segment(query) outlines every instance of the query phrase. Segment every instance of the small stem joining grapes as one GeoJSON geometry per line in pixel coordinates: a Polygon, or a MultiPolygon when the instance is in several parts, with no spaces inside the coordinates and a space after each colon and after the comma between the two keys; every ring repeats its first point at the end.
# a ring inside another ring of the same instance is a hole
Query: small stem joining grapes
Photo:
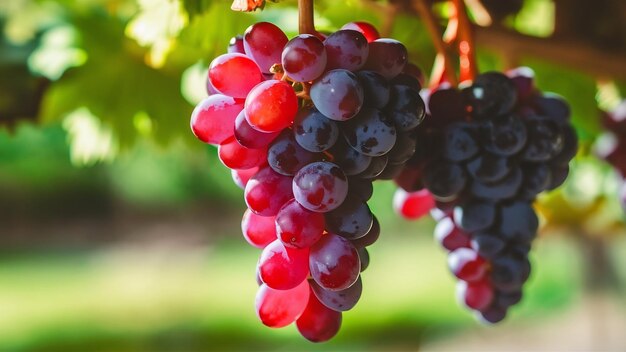
{"type": "MultiPolygon", "coordinates": [[[[455,71],[450,54],[446,45],[442,38],[442,34],[438,25],[435,17],[430,8],[424,0],[413,0],[413,6],[423,20],[427,30],[440,57],[443,57],[443,66],[439,74],[444,74],[451,85],[456,86],[458,82],[455,73],[455,71]]],[[[433,82],[432,78],[430,82],[433,82]]],[[[436,81],[440,81],[438,78],[436,81]]]]}
{"type": "Polygon", "coordinates": [[[473,37],[473,31],[471,23],[468,16],[464,0],[453,0],[455,8],[455,15],[458,20],[458,48],[460,59],[460,81],[473,80],[478,71],[477,62],[473,37]]]}
{"type": "Polygon", "coordinates": [[[298,0],[299,18],[299,34],[315,34],[314,19],[314,7],[313,0],[298,0]]]}

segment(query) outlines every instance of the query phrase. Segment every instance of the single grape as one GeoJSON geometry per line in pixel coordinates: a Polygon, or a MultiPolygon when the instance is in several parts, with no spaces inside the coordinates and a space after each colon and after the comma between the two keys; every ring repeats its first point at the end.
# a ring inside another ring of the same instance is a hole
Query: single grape
{"type": "Polygon", "coordinates": [[[300,34],[287,43],[282,52],[282,68],[289,77],[295,81],[302,82],[312,81],[318,78],[325,70],[327,62],[327,52],[324,43],[315,36],[308,34],[300,34]]]}
{"type": "Polygon", "coordinates": [[[327,212],[337,208],[342,204],[348,192],[348,185],[347,178],[340,167],[332,163],[326,162],[316,162],[307,165],[298,171],[293,180],[293,193],[297,201],[303,206],[311,211],[322,212],[327,212]]]}
{"type": "Polygon", "coordinates": [[[213,87],[223,94],[229,96],[236,98],[245,98],[252,88],[264,80],[260,70],[255,62],[243,54],[235,53],[230,53],[221,55],[214,59],[210,65],[208,76],[213,87]]]}
{"type": "Polygon", "coordinates": [[[448,266],[451,272],[459,279],[468,282],[476,282],[482,280],[488,272],[488,265],[484,258],[480,257],[477,252],[469,248],[459,248],[448,254],[448,266]]]}
{"type": "Polygon", "coordinates": [[[371,158],[368,167],[364,171],[360,172],[357,176],[364,179],[373,179],[380,175],[385,169],[388,163],[388,155],[384,155],[380,156],[371,158]]]}
{"type": "Polygon", "coordinates": [[[524,151],[523,156],[524,160],[535,162],[547,161],[553,158],[559,154],[563,148],[563,137],[557,124],[550,120],[541,118],[535,118],[527,120],[527,125],[529,137],[528,143],[524,151]]]}
{"type": "Polygon", "coordinates": [[[480,311],[485,309],[490,305],[494,298],[494,291],[491,285],[487,281],[483,280],[475,283],[469,283],[465,281],[457,281],[457,296],[460,302],[461,302],[469,308],[480,311]]]}
{"type": "Polygon", "coordinates": [[[235,169],[231,170],[231,176],[233,180],[233,181],[237,186],[243,190],[245,190],[245,188],[250,178],[256,174],[259,170],[259,167],[254,167],[254,168],[243,170],[239,170],[235,169]]]}
{"type": "Polygon", "coordinates": [[[302,148],[296,141],[293,131],[286,129],[280,136],[273,141],[268,150],[267,155],[268,164],[277,172],[284,175],[292,176],[305,165],[315,161],[319,161],[320,157],[316,154],[302,148]]]}
{"type": "Polygon", "coordinates": [[[442,86],[431,93],[428,101],[428,105],[432,118],[428,119],[427,122],[436,126],[444,126],[450,122],[463,120],[467,113],[461,92],[456,89],[447,86],[442,86]]]}
{"type": "Polygon", "coordinates": [[[490,260],[502,252],[502,251],[506,246],[506,242],[497,235],[490,234],[489,232],[477,232],[472,235],[471,244],[471,248],[475,250],[480,256],[486,259],[490,260]]]}
{"type": "Polygon", "coordinates": [[[369,43],[373,41],[380,38],[380,34],[374,26],[366,22],[351,22],[344,25],[341,29],[344,30],[354,30],[362,33],[369,43]]]}
{"type": "Polygon", "coordinates": [[[245,50],[244,45],[243,36],[239,35],[236,36],[231,38],[227,49],[228,53],[236,53],[245,54],[245,50]]]}
{"type": "Polygon", "coordinates": [[[293,199],[283,206],[276,216],[275,224],[275,231],[278,237],[286,247],[303,248],[308,248],[317,242],[324,232],[325,224],[324,214],[311,211],[303,207],[293,199]]]}
{"type": "Polygon", "coordinates": [[[347,311],[353,308],[360,299],[362,291],[362,283],[360,275],[356,282],[351,286],[344,290],[334,291],[330,291],[323,288],[313,280],[308,280],[313,293],[321,303],[332,310],[340,312],[347,311]]]}
{"type": "Polygon", "coordinates": [[[291,125],[298,111],[298,100],[292,87],[287,83],[283,81],[273,80],[269,80],[261,83],[254,87],[247,97],[245,103],[245,115],[247,120],[252,127],[262,132],[270,133],[279,131],[291,125]]]}
{"type": "Polygon", "coordinates": [[[277,235],[276,234],[275,217],[266,217],[260,216],[247,209],[245,210],[241,223],[241,227],[243,235],[246,241],[253,246],[259,248],[264,248],[276,239],[277,235]]]}
{"type": "Polygon", "coordinates": [[[500,211],[500,225],[498,233],[504,238],[510,241],[525,243],[530,243],[535,236],[539,225],[538,218],[530,203],[522,201],[517,201],[510,204],[502,205],[500,211]]]}
{"type": "Polygon", "coordinates": [[[280,240],[276,239],[264,248],[258,263],[260,276],[263,282],[271,288],[279,290],[288,290],[296,287],[301,283],[306,280],[309,270],[308,271],[309,249],[298,249],[286,247],[280,240]]]}
{"type": "Polygon", "coordinates": [[[454,212],[454,222],[463,230],[471,233],[482,230],[486,230],[494,224],[497,214],[497,210],[495,205],[487,202],[473,201],[464,205],[455,207],[454,212]]]}
{"type": "Polygon", "coordinates": [[[369,265],[370,261],[370,258],[368,250],[364,247],[361,247],[357,248],[357,252],[358,250],[361,265],[360,266],[360,271],[362,272],[366,270],[369,265]]]}
{"type": "Polygon", "coordinates": [[[521,290],[511,290],[513,291],[506,292],[498,291],[494,301],[494,305],[505,308],[515,305],[521,301],[523,295],[521,290]]]}
{"type": "Polygon", "coordinates": [[[515,115],[507,115],[499,118],[490,120],[485,123],[483,127],[484,134],[484,143],[485,149],[497,155],[504,156],[511,156],[519,152],[524,147],[527,142],[527,130],[525,125],[519,117],[515,115]]]}
{"type": "Polygon", "coordinates": [[[227,167],[231,169],[248,169],[259,166],[264,163],[267,157],[267,148],[257,149],[250,149],[243,146],[234,138],[229,139],[218,147],[218,156],[221,162],[227,167]]]}
{"type": "Polygon", "coordinates": [[[472,177],[480,182],[487,183],[496,182],[501,180],[509,174],[513,166],[513,160],[505,157],[498,156],[488,153],[480,153],[477,157],[467,163],[466,167],[469,173],[472,177]]]}
{"type": "Polygon", "coordinates": [[[308,340],[312,342],[321,342],[328,341],[337,334],[341,326],[342,318],[342,313],[331,309],[322,304],[314,294],[310,292],[308,303],[301,316],[296,321],[296,326],[300,334],[308,340]]]}
{"type": "Polygon", "coordinates": [[[373,193],[373,185],[371,180],[366,180],[355,177],[353,177],[348,180],[349,189],[348,187],[348,196],[352,197],[361,201],[366,202],[372,197],[373,193]]]}
{"type": "Polygon", "coordinates": [[[311,85],[310,95],[315,106],[322,114],[331,119],[339,121],[344,121],[352,118],[360,111],[364,100],[364,92],[355,74],[347,70],[340,69],[336,69],[327,72],[311,85]]]}
{"type": "Polygon", "coordinates": [[[526,270],[526,266],[529,266],[527,259],[523,260],[504,255],[496,258],[491,261],[491,265],[490,280],[493,284],[493,286],[501,290],[510,291],[519,290],[527,279],[526,270]]]}
{"type": "Polygon", "coordinates": [[[335,31],[323,41],[328,55],[328,63],[327,70],[338,69],[345,69],[351,71],[356,71],[362,67],[365,63],[368,55],[369,49],[367,40],[361,32],[354,30],[344,30],[335,31]]]}
{"type": "Polygon", "coordinates": [[[392,149],[396,141],[396,130],[392,122],[378,110],[371,108],[363,108],[355,118],[347,122],[343,127],[343,132],[350,146],[360,153],[369,156],[379,156],[387,153],[392,149]]]}
{"type": "Polygon", "coordinates": [[[429,164],[425,167],[423,182],[426,187],[435,197],[444,198],[449,198],[457,195],[466,187],[467,178],[463,168],[456,164],[443,161],[436,161],[429,164]]]}
{"type": "Polygon", "coordinates": [[[247,28],[244,34],[244,46],[246,55],[254,60],[258,65],[263,73],[270,73],[270,69],[273,65],[281,62],[281,53],[288,40],[287,36],[283,33],[281,29],[272,23],[264,22],[259,22],[247,28]]]}
{"type": "Polygon", "coordinates": [[[336,122],[327,118],[317,110],[313,109],[303,109],[298,112],[294,122],[293,129],[296,140],[301,147],[312,152],[321,152],[326,150],[333,146],[339,136],[339,129],[336,122]]]}
{"type": "Polygon", "coordinates": [[[446,216],[437,222],[434,232],[435,238],[442,247],[449,251],[453,251],[460,248],[470,248],[470,239],[469,235],[459,228],[457,227],[452,218],[446,216]]]}
{"type": "Polygon", "coordinates": [[[236,118],[239,113],[243,108],[243,104],[239,101],[233,98],[218,94],[210,96],[199,103],[192,112],[190,125],[193,133],[200,140],[206,143],[218,145],[224,142],[233,136],[233,125],[236,118]]]}
{"type": "Polygon", "coordinates": [[[332,157],[332,161],[339,166],[346,175],[351,176],[357,175],[367,170],[371,163],[373,158],[372,157],[361,153],[349,146],[345,138],[339,138],[333,147],[328,150],[328,151],[332,157]]]}
{"type": "Polygon", "coordinates": [[[521,170],[519,167],[515,167],[507,176],[500,180],[492,183],[484,183],[477,180],[474,181],[471,186],[471,192],[475,197],[488,200],[498,200],[514,198],[520,189],[523,179],[523,175],[521,170]]]}
{"type": "Polygon", "coordinates": [[[402,189],[397,189],[393,198],[393,205],[395,212],[407,219],[418,219],[423,217],[428,214],[433,207],[435,207],[435,201],[431,194],[425,189],[415,192],[408,193],[402,189]]]}
{"type": "Polygon", "coordinates": [[[424,119],[426,110],[424,102],[421,97],[418,90],[404,85],[391,85],[391,97],[388,105],[386,106],[385,111],[390,115],[399,131],[409,131],[415,129],[424,119]]]}
{"type": "Polygon", "coordinates": [[[364,90],[364,105],[380,109],[384,108],[389,102],[391,95],[391,90],[388,81],[381,75],[373,71],[358,71],[356,74],[364,90]]]}
{"type": "Polygon", "coordinates": [[[544,191],[549,187],[551,180],[551,173],[550,168],[547,164],[539,163],[530,163],[522,167],[524,177],[519,196],[524,199],[528,200],[532,200],[540,193],[544,191]]]}
{"type": "Polygon", "coordinates": [[[304,280],[299,286],[289,290],[277,290],[270,288],[267,284],[262,284],[258,289],[255,300],[255,304],[257,315],[263,324],[272,328],[279,328],[284,327],[292,323],[301,316],[309,300],[310,290],[307,280],[304,280]]]}
{"type": "Polygon", "coordinates": [[[362,237],[371,229],[373,222],[373,216],[367,204],[357,198],[346,198],[342,204],[337,208],[328,212],[325,214],[326,224],[326,230],[337,235],[350,239],[354,239],[362,237]]]}
{"type": "Polygon", "coordinates": [[[253,128],[248,122],[245,117],[245,112],[243,109],[237,117],[235,121],[234,136],[241,145],[247,148],[256,149],[267,147],[280,133],[279,132],[267,133],[261,132],[253,128]]]}
{"type": "Polygon", "coordinates": [[[507,313],[506,309],[496,306],[491,306],[477,312],[479,316],[479,320],[486,324],[493,324],[497,323],[505,319],[507,313]]]}
{"type": "Polygon", "coordinates": [[[311,276],[322,288],[333,291],[338,291],[346,289],[354,284],[359,277],[360,267],[360,260],[356,248],[345,238],[329,233],[321,238],[315,245],[311,247],[309,264],[311,276]]]}
{"type": "Polygon", "coordinates": [[[275,216],[284,204],[293,197],[292,188],[292,178],[277,173],[269,167],[264,167],[251,178],[248,182],[245,189],[244,195],[247,206],[255,213],[262,216],[275,216]]]}
{"type": "Polygon", "coordinates": [[[470,88],[464,91],[469,103],[472,107],[472,113],[475,117],[483,119],[491,119],[510,112],[517,102],[517,92],[514,84],[507,76],[499,72],[486,72],[477,76],[470,88]]]}
{"type": "Polygon", "coordinates": [[[458,162],[468,160],[478,153],[480,149],[475,137],[475,132],[473,128],[470,124],[462,123],[455,123],[448,126],[444,131],[444,143],[443,156],[450,161],[458,162]]]}
{"type": "Polygon", "coordinates": [[[578,149],[578,139],[576,131],[570,124],[560,126],[560,133],[562,137],[563,141],[563,145],[561,151],[553,157],[550,161],[551,163],[560,164],[566,164],[576,156],[578,149]]]}
{"type": "Polygon", "coordinates": [[[376,217],[377,216],[373,216],[373,222],[371,228],[365,236],[355,239],[351,240],[352,244],[357,248],[363,248],[371,245],[375,243],[378,239],[380,235],[380,224],[376,217]]]}
{"type": "Polygon", "coordinates": [[[400,174],[394,178],[394,182],[395,182],[397,186],[408,192],[415,192],[425,188],[422,181],[423,170],[419,167],[415,167],[412,165],[406,165],[400,174]]]}
{"type": "Polygon", "coordinates": [[[407,62],[408,53],[406,47],[400,42],[393,39],[385,38],[377,39],[369,43],[369,54],[365,66],[366,70],[371,70],[377,72],[389,80],[401,73],[407,62]]]}
{"type": "Polygon", "coordinates": [[[525,103],[536,93],[536,88],[534,83],[534,79],[535,75],[533,70],[528,67],[520,67],[515,69],[514,69],[507,72],[507,76],[510,78],[516,89],[517,95],[517,101],[521,103],[525,103]]]}
{"type": "Polygon", "coordinates": [[[533,100],[532,105],[538,114],[551,120],[559,124],[567,124],[571,115],[570,108],[566,101],[562,97],[552,93],[545,93],[542,95],[537,95],[533,100]]]}

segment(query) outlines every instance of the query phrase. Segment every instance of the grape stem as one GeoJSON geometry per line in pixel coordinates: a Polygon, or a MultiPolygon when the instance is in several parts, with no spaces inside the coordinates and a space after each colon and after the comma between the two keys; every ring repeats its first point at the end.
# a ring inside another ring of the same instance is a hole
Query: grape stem
{"type": "MultiPolygon", "coordinates": [[[[412,4],[415,10],[416,10],[423,21],[439,56],[443,58],[443,65],[441,73],[445,75],[447,80],[451,85],[456,86],[458,83],[455,73],[456,72],[450,54],[446,45],[442,38],[442,34],[435,17],[430,7],[426,4],[425,0],[413,0],[412,4]]],[[[433,83],[433,77],[431,77],[431,83],[433,83]]],[[[439,81],[439,78],[434,80],[439,81]]]]}
{"type": "Polygon", "coordinates": [[[310,34],[315,35],[314,18],[314,9],[313,0],[298,0],[299,20],[299,34],[310,34]]]}
{"type": "Polygon", "coordinates": [[[458,21],[458,49],[460,61],[460,81],[473,80],[478,72],[477,63],[472,24],[470,22],[464,0],[453,0],[455,11],[454,15],[458,21]]]}

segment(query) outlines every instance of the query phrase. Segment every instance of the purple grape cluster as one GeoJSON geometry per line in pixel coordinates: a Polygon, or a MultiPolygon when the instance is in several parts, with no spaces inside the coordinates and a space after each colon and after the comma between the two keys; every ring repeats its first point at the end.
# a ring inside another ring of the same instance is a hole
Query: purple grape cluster
{"type": "Polygon", "coordinates": [[[494,323],[504,319],[509,307],[519,302],[522,296],[522,287],[530,274],[529,250],[537,232],[539,221],[531,204],[539,193],[554,189],[563,183],[569,171],[568,163],[577,153],[577,136],[569,120],[570,112],[567,102],[555,95],[542,93],[535,88],[532,71],[525,68],[512,71],[507,75],[497,72],[489,72],[478,75],[471,85],[459,89],[443,86],[429,94],[428,105],[430,114],[418,132],[417,152],[395,181],[408,192],[426,187],[437,201],[437,225],[434,235],[448,253],[450,271],[459,279],[457,290],[459,298],[466,306],[475,311],[483,321],[494,323]]]}

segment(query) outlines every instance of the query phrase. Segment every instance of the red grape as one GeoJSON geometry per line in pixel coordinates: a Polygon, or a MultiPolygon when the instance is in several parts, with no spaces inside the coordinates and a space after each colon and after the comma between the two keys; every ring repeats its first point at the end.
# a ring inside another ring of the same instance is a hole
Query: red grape
{"type": "Polygon", "coordinates": [[[241,145],[248,148],[256,149],[266,147],[280,134],[279,132],[267,133],[261,132],[251,127],[245,117],[245,111],[241,111],[235,121],[234,136],[241,145]]]}
{"type": "Polygon", "coordinates": [[[288,41],[287,37],[279,27],[271,23],[265,22],[259,22],[247,28],[244,34],[244,46],[246,55],[254,60],[258,65],[263,73],[270,73],[270,69],[273,65],[281,62],[281,52],[288,41]]]}
{"type": "Polygon", "coordinates": [[[453,251],[459,248],[470,248],[470,237],[463,231],[457,227],[451,217],[445,217],[439,221],[435,228],[434,232],[436,240],[440,243],[440,245],[449,251],[453,251]]]}
{"type": "Polygon", "coordinates": [[[281,60],[283,69],[290,79],[300,82],[306,82],[315,80],[325,71],[327,60],[327,55],[325,47],[321,40],[315,36],[308,34],[300,34],[287,43],[282,52],[282,58],[281,60]]]}
{"type": "Polygon", "coordinates": [[[477,252],[468,248],[460,248],[449,253],[448,260],[448,265],[452,273],[461,280],[469,282],[475,282],[484,278],[487,272],[487,263],[483,258],[479,256],[477,252]]]}
{"type": "Polygon", "coordinates": [[[218,147],[218,155],[221,162],[227,167],[231,169],[249,169],[263,164],[267,157],[267,148],[257,149],[250,149],[243,146],[233,137],[222,144],[218,147]]]}
{"type": "Polygon", "coordinates": [[[245,108],[246,118],[250,125],[259,131],[268,133],[277,132],[291,125],[298,111],[298,100],[292,87],[287,83],[283,81],[273,80],[268,80],[254,87],[247,97],[245,103],[245,108]]]}
{"type": "Polygon", "coordinates": [[[391,79],[401,73],[407,62],[408,53],[406,47],[401,42],[387,38],[382,38],[369,43],[369,55],[365,67],[367,69],[377,72],[386,78],[391,79]]]}
{"type": "Polygon", "coordinates": [[[309,249],[298,249],[285,247],[281,241],[277,239],[264,248],[258,263],[259,267],[260,276],[263,282],[272,288],[280,290],[286,290],[291,289],[297,286],[303,281],[305,281],[309,271],[308,267],[309,253],[309,249]]]}
{"type": "Polygon", "coordinates": [[[327,69],[344,69],[354,71],[360,69],[366,62],[369,50],[367,40],[360,32],[353,30],[339,30],[328,37],[324,42],[328,58],[327,69]]]}
{"type": "Polygon", "coordinates": [[[233,125],[236,118],[239,113],[243,108],[243,104],[234,98],[218,94],[210,96],[199,103],[195,108],[191,116],[190,124],[192,131],[197,138],[203,142],[217,145],[222,143],[233,136],[233,125]]]}
{"type": "Polygon", "coordinates": [[[264,284],[260,286],[256,294],[255,303],[257,315],[265,326],[275,328],[279,328],[284,327],[292,323],[301,316],[309,300],[310,292],[310,288],[308,283],[305,279],[299,286],[289,290],[275,290],[264,284]]]}
{"type": "Polygon", "coordinates": [[[235,169],[231,170],[231,176],[233,180],[233,181],[237,186],[243,190],[244,190],[250,178],[255,175],[258,171],[260,167],[254,167],[249,169],[243,170],[237,170],[235,169]]]}
{"type": "Polygon", "coordinates": [[[311,293],[309,295],[309,301],[302,315],[297,319],[296,324],[297,328],[301,335],[310,341],[315,342],[323,342],[328,340],[336,335],[340,328],[342,320],[342,313],[330,309],[325,306],[311,293]]]}
{"type": "Polygon", "coordinates": [[[337,235],[331,234],[325,234],[311,249],[309,258],[310,271],[312,278],[324,289],[336,291],[346,289],[357,281],[360,271],[360,261],[358,253],[355,247],[346,239],[337,235]]]}
{"type": "Polygon", "coordinates": [[[209,68],[209,78],[213,87],[225,95],[237,98],[245,98],[252,88],[264,80],[259,68],[255,62],[243,54],[233,53],[220,55],[213,60],[209,68]]]}
{"type": "Polygon", "coordinates": [[[400,188],[395,191],[393,201],[393,205],[396,212],[407,219],[418,219],[428,214],[431,209],[435,207],[435,201],[431,194],[425,189],[414,192],[407,192],[400,188]]]}
{"type": "Polygon", "coordinates": [[[490,305],[494,298],[494,291],[492,287],[488,282],[483,280],[475,283],[469,283],[465,281],[457,281],[457,298],[468,307],[474,310],[483,310],[490,305]]]}
{"type": "Polygon", "coordinates": [[[275,216],[283,205],[290,199],[293,198],[292,187],[292,178],[277,173],[269,167],[265,167],[253,176],[248,182],[246,186],[244,195],[247,206],[252,211],[259,215],[266,216],[275,216]]]}
{"type": "Polygon", "coordinates": [[[247,209],[244,213],[241,224],[242,232],[244,237],[249,244],[258,248],[263,248],[265,247],[276,239],[275,217],[266,217],[258,215],[247,209]]]}
{"type": "Polygon", "coordinates": [[[276,233],[285,246],[299,248],[306,248],[311,246],[317,242],[323,234],[325,225],[324,214],[313,212],[301,206],[301,205],[293,199],[282,207],[276,218],[276,233]]]}
{"type": "Polygon", "coordinates": [[[346,29],[359,31],[364,35],[368,42],[372,42],[380,38],[380,35],[376,28],[373,25],[366,22],[351,22],[344,25],[341,29],[346,29]]]}

